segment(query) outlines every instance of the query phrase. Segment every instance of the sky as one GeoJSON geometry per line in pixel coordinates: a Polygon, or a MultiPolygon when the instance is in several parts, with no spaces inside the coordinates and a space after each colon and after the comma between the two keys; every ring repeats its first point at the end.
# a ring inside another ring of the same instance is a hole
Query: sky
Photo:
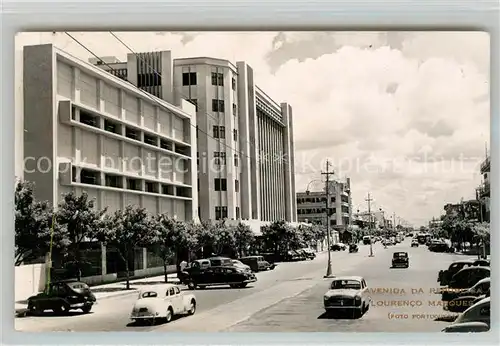
{"type": "MultiPolygon", "coordinates": [[[[321,189],[322,171],[328,158],[331,162],[336,179],[350,178],[354,211],[367,209],[367,196],[370,192],[372,210],[382,210],[390,215],[394,214],[415,226],[419,226],[444,213],[443,204],[474,198],[476,188],[481,182],[479,167],[490,141],[489,50],[489,34],[479,32],[200,32],[171,33],[167,32],[114,32],[117,36],[136,52],[171,50],[174,58],[204,56],[226,59],[233,62],[245,60],[254,70],[256,84],[278,102],[287,102],[293,107],[297,191],[321,189]]],[[[84,60],[92,56],[64,33],[23,33],[18,35],[15,48],[20,51],[24,45],[50,43],[84,60]]],[[[129,51],[108,32],[96,33],[85,32],[71,34],[98,56],[115,56],[124,62],[129,51]]]]}

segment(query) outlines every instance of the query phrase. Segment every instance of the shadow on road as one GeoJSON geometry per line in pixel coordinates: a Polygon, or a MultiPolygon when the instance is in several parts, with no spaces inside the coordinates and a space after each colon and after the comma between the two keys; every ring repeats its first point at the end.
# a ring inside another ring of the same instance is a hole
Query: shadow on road
{"type": "Polygon", "coordinates": [[[51,312],[47,311],[46,312],[38,313],[27,312],[25,316],[26,317],[47,317],[58,318],[56,317],[63,318],[75,316],[91,315],[93,314],[92,310],[91,312],[85,313],[81,311],[71,311],[64,313],[57,313],[50,311],[51,312]]]}
{"type": "MultiPolygon", "coordinates": [[[[130,322],[125,326],[127,327],[134,328],[138,328],[142,327],[143,328],[157,326],[164,325],[168,323],[163,319],[156,319],[152,321],[134,321],[130,322]]],[[[172,318],[172,319],[170,323],[172,323],[186,316],[182,315],[177,315],[172,318]]]]}
{"type": "Polygon", "coordinates": [[[320,315],[319,315],[317,319],[358,319],[362,317],[358,317],[352,312],[347,311],[345,312],[325,312],[320,315]]]}

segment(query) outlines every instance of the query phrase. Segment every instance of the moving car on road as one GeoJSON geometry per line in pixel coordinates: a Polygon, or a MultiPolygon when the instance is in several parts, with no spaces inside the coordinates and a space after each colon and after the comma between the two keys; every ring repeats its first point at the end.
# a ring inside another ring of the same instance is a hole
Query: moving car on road
{"type": "Polygon", "coordinates": [[[244,288],[250,283],[258,281],[255,274],[237,268],[233,266],[222,266],[220,267],[211,267],[204,269],[188,268],[191,270],[186,270],[180,273],[180,277],[179,278],[182,283],[188,286],[188,288],[193,290],[197,288],[203,289],[209,286],[217,286],[228,285],[233,288],[244,288]]]}
{"type": "Polygon", "coordinates": [[[451,324],[446,327],[441,331],[446,333],[465,332],[469,333],[472,332],[485,332],[490,330],[490,319],[491,315],[490,310],[490,297],[487,297],[478,302],[466,310],[451,324]]]}
{"type": "Polygon", "coordinates": [[[413,239],[411,243],[411,247],[419,247],[419,243],[417,239],[413,239]]]}
{"type": "Polygon", "coordinates": [[[440,284],[442,286],[448,285],[449,282],[453,276],[454,275],[462,269],[468,267],[472,266],[473,262],[474,261],[468,260],[460,260],[462,261],[457,261],[452,263],[447,270],[443,270],[439,271],[437,280],[440,284]]]}
{"type": "Polygon", "coordinates": [[[368,295],[367,285],[363,277],[357,276],[346,276],[335,278],[331,283],[330,288],[324,295],[324,307],[327,312],[342,311],[351,311],[355,317],[361,317],[369,308],[371,299],[368,295]]]}
{"type": "Polygon", "coordinates": [[[270,269],[274,269],[275,265],[271,265],[270,263],[265,260],[263,256],[255,255],[257,256],[249,256],[243,257],[238,260],[242,262],[242,263],[250,267],[251,271],[256,272],[261,271],[265,271],[270,269]]]}
{"type": "Polygon", "coordinates": [[[363,239],[363,244],[365,245],[369,245],[371,242],[371,237],[369,236],[364,236],[363,239]]]}
{"type": "Polygon", "coordinates": [[[183,314],[192,315],[196,312],[196,297],[192,294],[185,293],[180,290],[178,286],[171,284],[165,284],[146,288],[140,291],[138,298],[133,307],[130,317],[134,322],[141,321],[153,323],[160,318],[169,323],[174,316],[183,314]]]}
{"type": "Polygon", "coordinates": [[[354,253],[359,251],[358,245],[354,243],[353,243],[349,245],[349,253],[354,253]]]}
{"type": "Polygon", "coordinates": [[[336,243],[332,245],[331,248],[332,251],[345,251],[346,249],[346,245],[342,243],[336,243]]]}
{"type": "Polygon", "coordinates": [[[402,267],[407,268],[409,267],[409,257],[407,252],[395,252],[393,253],[392,264],[392,268],[402,267]]]}
{"type": "Polygon", "coordinates": [[[89,287],[86,283],[75,280],[66,280],[62,281],[51,282],[48,288],[43,292],[29,298],[27,308],[30,313],[42,313],[46,310],[51,310],[56,313],[66,313],[71,310],[76,310],[80,309],[85,313],[89,312],[96,301],[96,297],[91,291],[89,287]]]}

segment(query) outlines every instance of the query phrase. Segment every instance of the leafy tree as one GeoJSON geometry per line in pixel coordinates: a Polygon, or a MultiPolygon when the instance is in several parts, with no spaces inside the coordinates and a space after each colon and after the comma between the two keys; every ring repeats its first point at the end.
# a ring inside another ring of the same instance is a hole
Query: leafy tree
{"type": "Polygon", "coordinates": [[[53,249],[57,250],[61,248],[62,241],[59,229],[55,226],[52,232],[53,216],[53,210],[50,204],[44,200],[44,202],[36,201],[34,197],[34,185],[30,182],[24,181],[20,181],[16,184],[15,195],[15,266],[21,265],[23,262],[35,260],[46,255],[50,250],[50,243],[52,237],[53,249]]]}
{"type": "MultiPolygon", "coordinates": [[[[214,230],[213,228],[215,238],[213,240],[212,248],[215,254],[219,255],[223,254],[227,252],[235,252],[236,248],[235,227],[226,225],[224,222],[215,225],[214,230]]],[[[226,254],[230,255],[229,253],[226,254]]]]}
{"type": "Polygon", "coordinates": [[[167,263],[168,259],[174,256],[176,260],[176,264],[179,268],[180,263],[179,262],[181,251],[191,248],[196,245],[196,240],[188,231],[189,225],[175,220],[164,214],[160,214],[156,218],[154,223],[155,235],[154,243],[158,246],[158,253],[163,261],[165,283],[168,282],[167,267],[167,263]]]}
{"type": "Polygon", "coordinates": [[[201,250],[202,256],[206,256],[207,250],[212,250],[217,241],[218,234],[217,229],[217,225],[209,221],[205,221],[200,224],[191,223],[189,228],[189,232],[195,240],[193,243],[195,244],[193,251],[197,252],[201,250]]]}
{"type": "Polygon", "coordinates": [[[80,248],[82,243],[91,240],[95,240],[104,225],[103,218],[107,209],[97,210],[94,204],[94,200],[88,198],[88,194],[84,192],[78,197],[73,191],[64,195],[62,200],[56,213],[56,222],[63,238],[67,252],[71,257],[76,268],[77,279],[81,280],[80,255],[80,248]]]}
{"type": "Polygon", "coordinates": [[[263,227],[262,232],[267,247],[271,249],[277,254],[285,252],[291,249],[296,249],[300,247],[303,243],[302,238],[297,228],[291,226],[284,221],[280,220],[281,221],[276,221],[269,225],[270,226],[263,227]]]}
{"type": "Polygon", "coordinates": [[[255,240],[254,234],[249,226],[244,224],[240,222],[233,230],[234,234],[235,244],[236,250],[239,256],[242,257],[250,246],[254,244],[255,240]]]}
{"type": "Polygon", "coordinates": [[[126,289],[130,290],[130,279],[129,260],[137,247],[145,247],[154,243],[156,234],[150,217],[145,208],[137,208],[132,206],[128,206],[123,210],[117,210],[114,214],[105,217],[105,227],[101,228],[97,238],[107,245],[114,247],[118,253],[125,266],[126,274],[126,289]]]}

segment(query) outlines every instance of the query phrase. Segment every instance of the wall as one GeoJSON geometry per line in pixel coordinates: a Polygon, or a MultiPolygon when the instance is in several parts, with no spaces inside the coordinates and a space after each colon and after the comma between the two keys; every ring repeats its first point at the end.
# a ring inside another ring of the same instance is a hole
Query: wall
{"type": "Polygon", "coordinates": [[[42,264],[25,265],[17,266],[15,268],[15,302],[23,301],[31,296],[43,291],[45,285],[46,275],[46,265],[42,263],[42,264]]]}

